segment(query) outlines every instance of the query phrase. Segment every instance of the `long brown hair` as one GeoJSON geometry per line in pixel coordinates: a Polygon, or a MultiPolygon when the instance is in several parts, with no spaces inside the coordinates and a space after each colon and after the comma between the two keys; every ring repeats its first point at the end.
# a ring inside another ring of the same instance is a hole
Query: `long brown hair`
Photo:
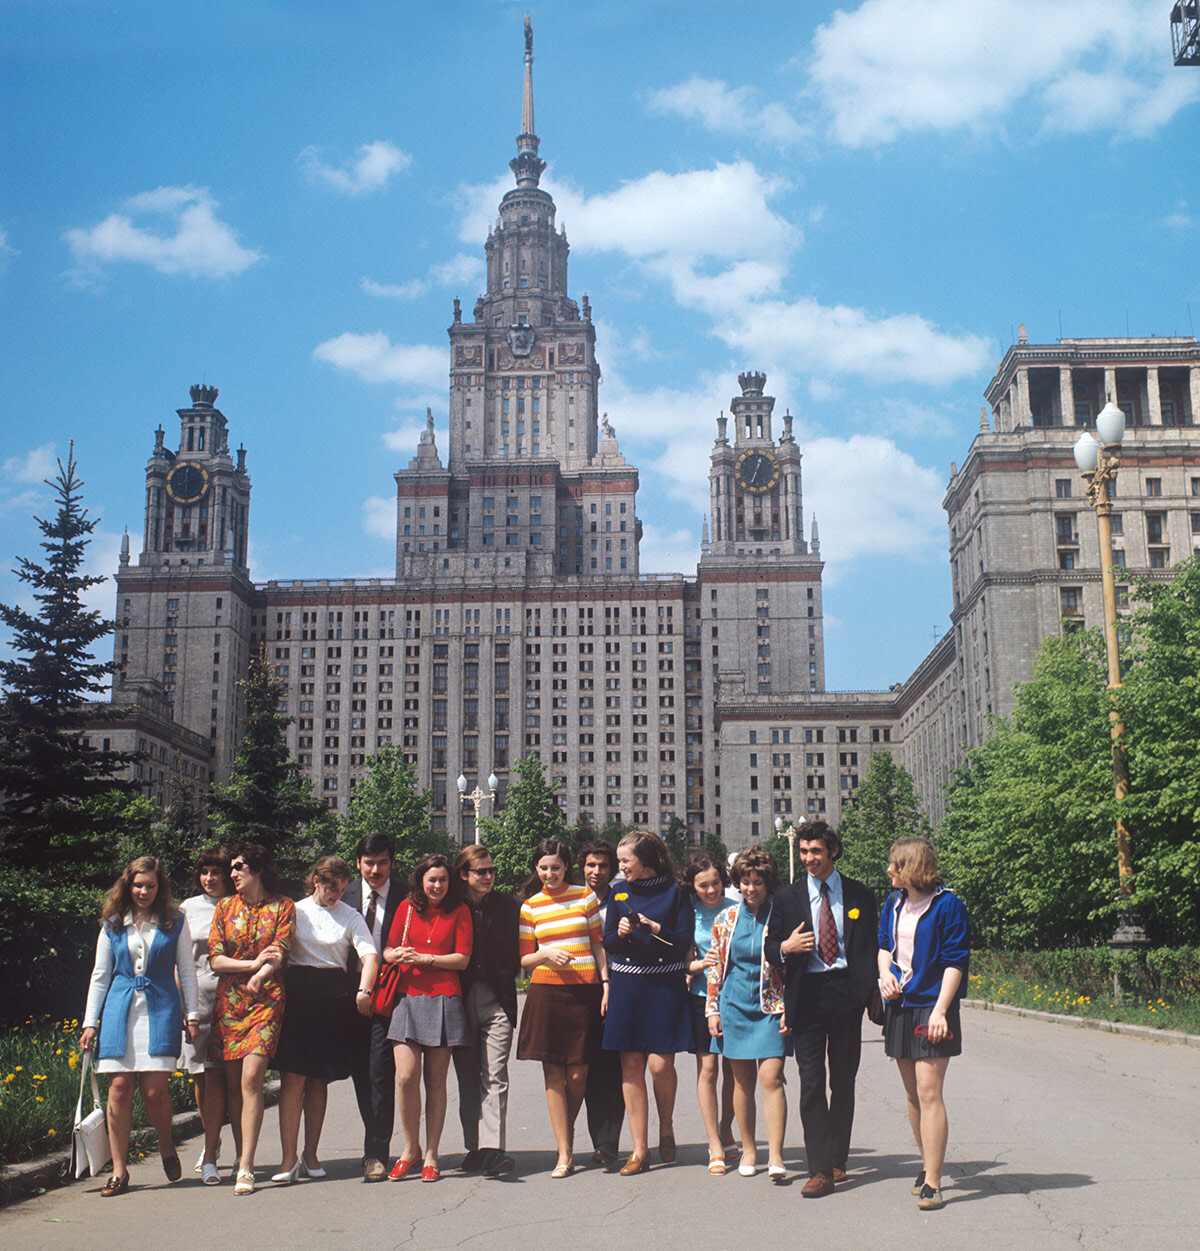
{"type": "Polygon", "coordinates": [[[539,843],[533,852],[530,863],[531,872],[522,887],[522,898],[529,899],[544,888],[536,870],[537,864],[543,857],[557,857],[564,863],[564,884],[569,885],[573,884],[573,859],[570,848],[561,841],[550,839],[539,843]]]}
{"type": "Polygon", "coordinates": [[[160,860],[151,856],[141,856],[130,862],[104,897],[101,913],[101,921],[118,925],[123,924],[124,917],[133,910],[132,886],[135,875],[152,873],[156,876],[158,888],[151,912],[160,925],[167,925],[175,921],[180,914],[173,900],[169,882],[160,860]]]}

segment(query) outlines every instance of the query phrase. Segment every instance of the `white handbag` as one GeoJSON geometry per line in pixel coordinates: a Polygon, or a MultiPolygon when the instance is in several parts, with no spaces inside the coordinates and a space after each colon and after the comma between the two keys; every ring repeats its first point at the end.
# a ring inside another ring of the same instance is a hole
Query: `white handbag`
{"type": "Polygon", "coordinates": [[[80,1093],[75,1113],[70,1170],[74,1177],[79,1178],[89,1171],[94,1178],[112,1157],[107,1130],[105,1113],[101,1105],[98,1084],[92,1062],[92,1050],[82,1052],[80,1093]],[[90,1074],[93,1102],[92,1110],[84,1117],[83,1112],[84,1090],[90,1074]]]}

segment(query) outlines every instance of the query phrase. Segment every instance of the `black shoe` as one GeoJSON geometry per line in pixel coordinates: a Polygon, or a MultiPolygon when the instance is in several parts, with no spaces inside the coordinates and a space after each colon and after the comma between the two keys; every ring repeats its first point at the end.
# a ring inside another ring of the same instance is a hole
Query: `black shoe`
{"type": "Polygon", "coordinates": [[[477,1149],[472,1149],[465,1154],[459,1166],[460,1171],[467,1173],[473,1173],[481,1171],[488,1153],[477,1149]]]}
{"type": "Polygon", "coordinates": [[[489,1157],[482,1167],[483,1176],[490,1178],[496,1178],[513,1171],[515,1167],[515,1159],[498,1149],[488,1152],[489,1157]]]}
{"type": "Polygon", "coordinates": [[[922,1210],[939,1210],[944,1206],[941,1189],[935,1189],[927,1184],[923,1184],[918,1200],[918,1208],[922,1210]]]}
{"type": "Polygon", "coordinates": [[[925,1185],[926,1172],[923,1168],[916,1178],[911,1188],[911,1193],[915,1196],[920,1196],[925,1185]]]}

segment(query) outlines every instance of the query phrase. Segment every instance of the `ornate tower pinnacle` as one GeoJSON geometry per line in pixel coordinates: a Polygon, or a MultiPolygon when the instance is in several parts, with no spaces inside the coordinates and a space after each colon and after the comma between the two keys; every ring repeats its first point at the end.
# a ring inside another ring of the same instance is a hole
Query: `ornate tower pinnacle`
{"type": "Polygon", "coordinates": [[[539,140],[535,132],[532,77],[533,45],[531,19],[526,13],[524,21],[525,42],[523,103],[522,108],[522,132],[517,138],[517,156],[509,163],[519,188],[536,188],[546,163],[538,157],[539,140]]]}

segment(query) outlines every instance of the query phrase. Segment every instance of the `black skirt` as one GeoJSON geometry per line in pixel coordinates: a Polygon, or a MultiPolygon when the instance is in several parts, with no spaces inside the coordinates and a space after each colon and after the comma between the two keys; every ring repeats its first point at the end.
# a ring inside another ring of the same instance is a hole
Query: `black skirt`
{"type": "Polygon", "coordinates": [[[278,1071],[300,1075],[329,1082],[343,1080],[350,1076],[349,1019],[348,1014],[351,1009],[349,980],[344,969],[289,966],[285,972],[286,1003],[281,1033],[273,1064],[278,1071]]]}
{"type": "Polygon", "coordinates": [[[884,1030],[885,1054],[891,1059],[925,1059],[960,1055],[962,1050],[962,1034],[959,1001],[955,1000],[947,1010],[946,1019],[951,1035],[938,1044],[931,1043],[925,1033],[933,1007],[900,1006],[886,1005],[884,1030]]]}

